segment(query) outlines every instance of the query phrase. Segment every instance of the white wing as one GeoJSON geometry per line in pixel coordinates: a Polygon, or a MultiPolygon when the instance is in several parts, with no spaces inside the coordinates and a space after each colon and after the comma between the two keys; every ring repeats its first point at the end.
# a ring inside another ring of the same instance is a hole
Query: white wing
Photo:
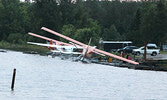
{"type": "Polygon", "coordinates": [[[66,54],[75,54],[78,55],[83,53],[77,52],[62,52],[61,50],[61,53],[66,54]]]}
{"type": "MultiPolygon", "coordinates": [[[[82,54],[79,52],[65,52],[60,48],[69,48],[67,49],[72,48],[72,47],[73,46],[60,46],[56,45],[52,44],[54,45],[48,44],[38,43],[30,42],[26,42],[29,44],[38,45],[39,46],[50,47],[54,47],[58,49],[59,50],[50,50],[53,52],[67,54],[82,54]]],[[[75,47],[73,47],[73,48],[77,48],[75,47]]]]}
{"type": "Polygon", "coordinates": [[[36,45],[40,46],[51,47],[59,48],[63,48],[72,47],[70,46],[59,46],[54,44],[50,44],[38,43],[32,42],[28,42],[26,43],[36,45]]]}

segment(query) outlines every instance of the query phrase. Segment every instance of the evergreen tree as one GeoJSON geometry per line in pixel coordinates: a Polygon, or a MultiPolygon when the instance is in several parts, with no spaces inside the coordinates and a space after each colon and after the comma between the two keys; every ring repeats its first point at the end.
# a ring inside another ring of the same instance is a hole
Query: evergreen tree
{"type": "Polygon", "coordinates": [[[99,29],[101,29],[97,22],[98,21],[95,21],[91,19],[89,19],[89,25],[88,23],[87,27],[81,29],[77,29],[75,34],[74,39],[75,39],[82,42],[86,44],[88,43],[90,38],[92,38],[92,40],[91,44],[93,45],[97,45],[100,38],[100,36],[101,30],[99,29]]]}
{"type": "Polygon", "coordinates": [[[153,40],[151,40],[158,44],[161,42],[162,42],[166,41],[167,27],[166,29],[167,23],[167,7],[165,7],[165,3],[161,0],[157,3],[156,9],[154,10],[156,10],[155,23],[155,27],[154,28],[155,32],[153,36],[153,40]]]}
{"type": "Polygon", "coordinates": [[[45,32],[41,32],[40,29],[40,28],[44,26],[45,27],[47,27],[53,30],[60,32],[61,30],[62,25],[61,20],[61,14],[59,9],[58,4],[56,0],[35,0],[35,4],[34,2],[29,9],[29,13],[31,14],[31,31],[39,33],[43,33],[41,34],[46,35],[48,37],[55,37],[54,35],[50,34],[43,34],[45,32]]]}
{"type": "Polygon", "coordinates": [[[0,3],[0,40],[7,40],[7,36],[8,38],[9,34],[16,33],[24,33],[25,31],[23,26],[22,26],[24,22],[23,19],[24,18],[22,14],[22,12],[20,8],[20,4],[19,0],[1,0],[0,3]]]}
{"type": "MultiPolygon", "coordinates": [[[[76,31],[75,27],[71,24],[67,25],[64,25],[62,29],[62,34],[71,38],[75,38],[74,37],[76,31]]],[[[61,38],[60,40],[65,42],[69,42],[66,40],[61,38]]]]}
{"type": "Polygon", "coordinates": [[[115,26],[116,25],[112,25],[109,29],[105,28],[107,29],[104,29],[103,38],[103,40],[108,41],[114,41],[115,40],[116,41],[121,40],[121,36],[117,30],[115,26]]]}
{"type": "Polygon", "coordinates": [[[140,33],[141,17],[142,19],[141,11],[142,10],[138,9],[131,24],[131,25],[130,29],[126,35],[125,35],[127,40],[133,41],[134,44],[144,45],[141,43],[142,39],[141,37],[142,37],[140,33]]]}
{"type": "Polygon", "coordinates": [[[62,20],[61,18],[62,25],[72,24],[74,21],[74,17],[73,19],[74,15],[73,13],[74,7],[74,1],[72,0],[60,0],[58,1],[59,7],[59,8],[61,15],[60,13],[62,20]]]}

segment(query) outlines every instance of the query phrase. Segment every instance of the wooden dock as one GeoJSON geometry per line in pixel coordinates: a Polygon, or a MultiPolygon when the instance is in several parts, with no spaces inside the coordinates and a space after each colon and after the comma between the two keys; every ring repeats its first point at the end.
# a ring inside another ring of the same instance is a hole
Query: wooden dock
{"type": "Polygon", "coordinates": [[[148,60],[140,62],[140,64],[139,65],[135,65],[120,61],[113,61],[112,63],[106,62],[93,62],[93,63],[105,65],[113,66],[117,67],[126,68],[138,70],[145,70],[160,71],[167,71],[167,60],[162,59],[160,60],[148,60]]]}

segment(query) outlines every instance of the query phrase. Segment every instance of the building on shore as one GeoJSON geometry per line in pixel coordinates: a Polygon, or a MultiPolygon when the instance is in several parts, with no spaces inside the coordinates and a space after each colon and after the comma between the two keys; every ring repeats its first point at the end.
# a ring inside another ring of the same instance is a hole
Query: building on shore
{"type": "Polygon", "coordinates": [[[100,41],[99,43],[101,44],[105,52],[106,51],[108,52],[115,51],[118,49],[122,48],[126,46],[131,46],[132,45],[132,41],[100,41]]]}

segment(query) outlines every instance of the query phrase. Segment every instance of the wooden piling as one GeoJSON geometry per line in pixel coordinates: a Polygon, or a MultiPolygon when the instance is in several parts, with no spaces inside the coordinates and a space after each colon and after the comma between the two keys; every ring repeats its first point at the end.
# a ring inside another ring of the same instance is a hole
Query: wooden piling
{"type": "Polygon", "coordinates": [[[148,60],[147,59],[147,48],[146,50],[147,46],[147,41],[145,41],[144,48],[144,61],[148,60]]]}
{"type": "Polygon", "coordinates": [[[14,69],[13,72],[12,82],[11,87],[12,92],[14,89],[15,77],[16,73],[16,69],[14,69]]]}

